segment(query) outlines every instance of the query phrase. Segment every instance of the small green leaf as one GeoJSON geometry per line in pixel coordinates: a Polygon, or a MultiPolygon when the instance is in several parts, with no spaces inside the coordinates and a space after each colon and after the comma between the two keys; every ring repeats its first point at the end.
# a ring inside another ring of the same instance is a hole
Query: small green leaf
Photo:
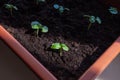
{"type": "Polygon", "coordinates": [[[19,9],[15,6],[11,4],[5,4],[5,8],[9,9],[13,9],[12,8],[16,10],[17,10],[19,9]]]}
{"type": "Polygon", "coordinates": [[[31,23],[31,27],[33,25],[37,25],[41,24],[37,21],[32,21],[31,23]]]}
{"type": "Polygon", "coordinates": [[[38,0],[38,2],[45,2],[45,0],[38,0]]]}
{"type": "Polygon", "coordinates": [[[95,16],[90,16],[89,20],[91,23],[95,23],[96,19],[95,20],[95,16]]]}
{"type": "Polygon", "coordinates": [[[11,5],[9,4],[5,4],[5,8],[8,8],[6,9],[11,8],[11,5]]]}
{"type": "Polygon", "coordinates": [[[34,25],[33,24],[32,29],[40,29],[39,25],[34,25]]]}
{"type": "Polygon", "coordinates": [[[42,27],[42,25],[37,21],[32,21],[31,23],[32,29],[41,29],[42,27]]]}
{"type": "Polygon", "coordinates": [[[96,21],[100,24],[102,23],[101,19],[98,17],[96,17],[96,21]]]}
{"type": "Polygon", "coordinates": [[[61,6],[59,8],[59,12],[62,13],[63,13],[65,9],[63,8],[65,7],[61,6]]]}
{"type": "Polygon", "coordinates": [[[42,28],[42,32],[44,32],[44,33],[48,32],[48,27],[47,26],[43,26],[42,28]]]}
{"type": "Polygon", "coordinates": [[[12,7],[16,10],[17,10],[19,9],[15,6],[12,7]]]}
{"type": "Polygon", "coordinates": [[[69,49],[67,45],[65,44],[61,44],[63,50],[68,51],[69,51],[69,49]]]}
{"type": "Polygon", "coordinates": [[[117,8],[113,7],[111,7],[108,9],[111,14],[118,14],[118,12],[117,8]]]}
{"type": "Polygon", "coordinates": [[[64,8],[64,7],[57,4],[55,4],[52,6],[56,9],[58,9],[60,14],[64,12],[64,10],[70,11],[69,10],[71,9],[67,8],[64,8]]]}
{"type": "Polygon", "coordinates": [[[61,47],[60,43],[53,43],[51,47],[51,49],[60,49],[61,47]]]}
{"type": "Polygon", "coordinates": [[[60,6],[58,4],[54,4],[53,6],[55,9],[59,9],[60,6]]]}
{"type": "Polygon", "coordinates": [[[65,10],[70,11],[70,9],[68,8],[64,8],[65,10]]]}

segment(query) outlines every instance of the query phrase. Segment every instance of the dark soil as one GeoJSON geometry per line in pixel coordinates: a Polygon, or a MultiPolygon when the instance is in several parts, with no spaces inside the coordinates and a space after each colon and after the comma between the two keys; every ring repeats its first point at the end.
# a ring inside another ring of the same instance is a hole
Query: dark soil
{"type": "Polygon", "coordinates": [[[6,29],[34,56],[51,72],[59,79],[57,80],[77,80],[85,71],[87,69],[96,61],[99,57],[113,42],[120,34],[120,16],[119,14],[115,15],[111,15],[108,10],[109,6],[105,6],[105,5],[96,0],[48,0],[44,3],[40,3],[39,5],[36,5],[35,0],[30,0],[32,1],[26,0],[1,0],[0,3],[0,23],[3,24],[6,29]],[[31,29],[31,27],[30,23],[35,20],[37,20],[43,24],[49,27],[49,32],[44,34],[45,33],[39,33],[39,37],[36,37],[34,34],[35,31],[31,29]],[[68,45],[70,49],[68,52],[63,52],[63,57],[59,56],[59,52],[53,51],[50,48],[51,44],[55,42],[59,42],[64,43],[68,45]],[[87,15],[92,15],[99,16],[102,20],[102,24],[96,24],[98,23],[93,24],[89,31],[87,28],[89,22],[85,17],[84,19],[83,15],[87,15]],[[60,15],[55,9],[54,11],[53,4],[57,3],[66,7],[70,9],[70,11],[66,11],[62,14],[60,15]],[[8,10],[4,8],[4,3],[9,3],[13,4],[17,6],[19,10],[17,11],[13,10],[13,14],[12,16],[8,10]]]}

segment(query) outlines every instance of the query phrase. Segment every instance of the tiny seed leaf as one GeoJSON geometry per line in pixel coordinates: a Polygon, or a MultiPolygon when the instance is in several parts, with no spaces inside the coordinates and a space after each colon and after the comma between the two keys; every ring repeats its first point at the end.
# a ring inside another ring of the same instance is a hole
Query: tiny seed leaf
{"type": "Polygon", "coordinates": [[[62,49],[66,51],[69,51],[69,49],[66,44],[61,44],[62,49]]]}
{"type": "Polygon", "coordinates": [[[48,32],[48,27],[47,26],[43,26],[42,28],[42,32],[44,32],[44,33],[48,32]]]}
{"type": "Polygon", "coordinates": [[[51,47],[51,49],[60,49],[61,47],[60,43],[53,43],[51,47]]]}
{"type": "Polygon", "coordinates": [[[53,6],[55,9],[59,9],[60,6],[58,4],[54,4],[53,6]]]}
{"type": "Polygon", "coordinates": [[[19,9],[15,6],[12,7],[16,10],[17,10],[19,9]]]}
{"type": "Polygon", "coordinates": [[[96,22],[97,20],[98,24],[101,24],[102,22],[100,18],[98,17],[96,17],[96,22]]]}
{"type": "Polygon", "coordinates": [[[118,14],[118,12],[117,8],[113,7],[111,7],[108,9],[111,14],[118,14]]]}
{"type": "Polygon", "coordinates": [[[63,13],[65,9],[63,8],[65,7],[61,6],[59,8],[59,12],[62,13],[63,13]]]}
{"type": "Polygon", "coordinates": [[[32,21],[31,23],[32,29],[41,29],[42,27],[42,25],[37,21],[32,21]]]}
{"type": "Polygon", "coordinates": [[[95,16],[90,16],[89,20],[91,23],[95,23],[96,19],[95,20],[95,16]]]}
{"type": "Polygon", "coordinates": [[[38,0],[38,2],[45,2],[45,0],[38,0]]]}

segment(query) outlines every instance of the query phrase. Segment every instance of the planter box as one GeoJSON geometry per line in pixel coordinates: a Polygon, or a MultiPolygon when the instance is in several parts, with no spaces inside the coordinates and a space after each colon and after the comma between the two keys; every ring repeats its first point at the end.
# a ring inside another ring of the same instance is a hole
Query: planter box
{"type": "MultiPolygon", "coordinates": [[[[15,53],[16,54],[32,69],[41,79],[48,80],[57,80],[46,68],[31,55],[22,45],[21,47],[21,44],[16,40],[1,26],[0,27],[0,38],[5,41],[10,48],[11,46],[11,48],[15,53]]],[[[99,77],[100,74],[103,75],[100,73],[104,72],[104,71],[109,65],[113,61],[120,51],[120,38],[118,38],[111,46],[107,51],[106,50],[99,59],[85,72],[82,77],[79,78],[79,80],[88,80],[99,79],[100,75],[99,77]]],[[[106,0],[102,1],[104,2],[108,5],[111,6],[111,5],[116,7],[119,8],[119,6],[115,3],[119,3],[119,0],[118,2],[110,0],[111,1],[106,0]]]]}
{"type": "MultiPolygon", "coordinates": [[[[15,53],[17,55],[32,69],[41,79],[48,80],[56,80],[56,79],[45,67],[32,56],[22,45],[9,34],[1,25],[0,28],[0,38],[6,43],[8,44],[6,45],[10,45],[9,46],[15,53]]],[[[6,52],[6,49],[5,50],[6,52]]]]}
{"type": "MultiPolygon", "coordinates": [[[[17,42],[2,26],[0,26],[0,38],[6,42],[11,48],[15,53],[16,54],[27,64],[28,64],[31,69],[41,78],[45,80],[57,80],[47,69],[32,56],[25,48],[20,45],[21,44],[17,42]]],[[[100,75],[108,66],[115,58],[119,53],[120,51],[120,37],[107,49],[109,50],[106,50],[100,58],[86,71],[84,75],[83,73],[83,76],[78,79],[81,80],[92,80],[96,78],[97,76],[99,79],[98,75],[100,75]]],[[[5,52],[6,50],[5,48],[5,50],[3,49],[5,52]]]]}
{"type": "MultiPolygon", "coordinates": [[[[108,74],[106,75],[110,75],[112,73],[113,75],[112,71],[115,70],[115,67],[120,64],[116,63],[115,64],[116,60],[115,62],[112,63],[112,62],[120,52],[120,37],[108,48],[98,60],[87,70],[79,80],[95,80],[96,77],[100,78],[98,77],[100,74],[105,77],[106,73],[105,75],[104,71],[108,66],[109,74],[107,71],[108,74]],[[109,64],[111,64],[110,67],[112,65],[112,68],[109,68],[109,64]],[[100,73],[104,72],[103,73],[103,74],[100,73]],[[114,70],[113,68],[114,66],[114,70]]],[[[102,80],[106,80],[107,79],[102,79],[102,80]]],[[[118,80],[116,79],[112,79],[113,80],[118,80]]],[[[117,68],[116,68],[116,69],[120,70],[117,68]]],[[[108,78],[110,77],[106,77],[108,78]]],[[[117,60],[118,62],[118,59],[117,60]]],[[[111,79],[109,79],[108,79],[109,80],[111,79]]]]}

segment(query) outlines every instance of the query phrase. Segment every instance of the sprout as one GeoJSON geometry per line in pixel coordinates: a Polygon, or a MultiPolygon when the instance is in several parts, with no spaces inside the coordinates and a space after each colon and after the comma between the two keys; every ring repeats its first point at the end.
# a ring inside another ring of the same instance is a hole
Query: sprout
{"type": "Polygon", "coordinates": [[[36,32],[38,37],[39,31],[40,28],[41,30],[41,32],[46,33],[48,32],[48,27],[46,26],[44,26],[37,21],[32,21],[31,24],[32,29],[36,29],[38,31],[36,32]]]}
{"type": "Polygon", "coordinates": [[[65,44],[61,43],[54,43],[51,45],[51,49],[59,50],[60,52],[60,56],[62,56],[62,50],[67,51],[69,51],[69,47],[65,44]]]}
{"type": "Polygon", "coordinates": [[[5,8],[9,10],[10,10],[11,16],[12,14],[12,10],[15,9],[13,10],[17,10],[19,9],[15,6],[11,4],[5,4],[5,8]]]}
{"type": "Polygon", "coordinates": [[[36,0],[36,3],[38,6],[39,2],[45,2],[45,0],[36,0]]]}
{"type": "Polygon", "coordinates": [[[113,7],[111,7],[108,9],[111,14],[118,14],[118,12],[117,8],[113,7]]]}
{"type": "Polygon", "coordinates": [[[98,17],[87,15],[85,15],[83,16],[89,18],[89,22],[90,22],[88,26],[88,30],[89,30],[92,24],[93,23],[98,22],[96,23],[101,24],[102,23],[100,18],[98,17]]]}
{"type": "Polygon", "coordinates": [[[71,9],[67,8],[64,8],[64,7],[57,4],[54,4],[53,7],[58,10],[60,14],[64,12],[65,10],[69,11],[71,9]]]}
{"type": "Polygon", "coordinates": [[[55,9],[59,9],[59,5],[58,4],[54,4],[53,6],[55,9]]]}

